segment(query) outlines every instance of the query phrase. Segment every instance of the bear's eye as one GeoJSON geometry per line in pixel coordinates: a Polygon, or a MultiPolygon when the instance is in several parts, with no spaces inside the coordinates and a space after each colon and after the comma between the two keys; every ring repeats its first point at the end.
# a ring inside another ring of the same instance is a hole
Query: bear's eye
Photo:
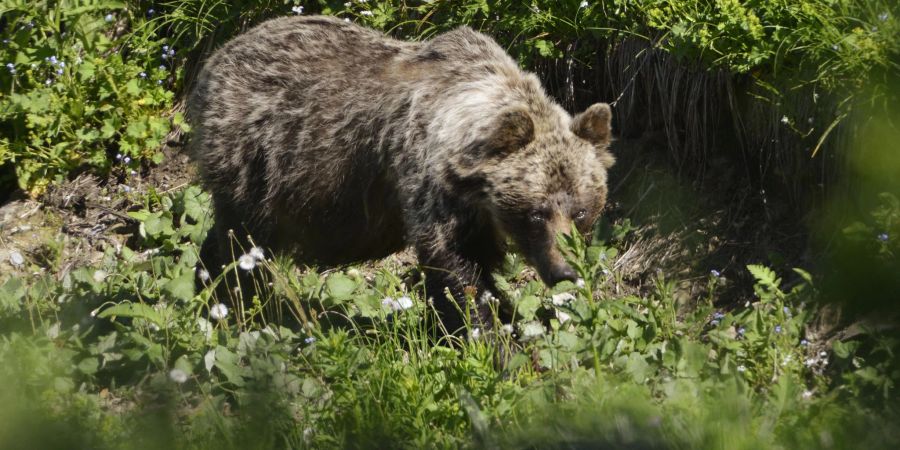
{"type": "Polygon", "coordinates": [[[573,219],[577,221],[579,221],[583,220],[587,217],[587,213],[585,209],[581,209],[574,214],[573,219]]]}

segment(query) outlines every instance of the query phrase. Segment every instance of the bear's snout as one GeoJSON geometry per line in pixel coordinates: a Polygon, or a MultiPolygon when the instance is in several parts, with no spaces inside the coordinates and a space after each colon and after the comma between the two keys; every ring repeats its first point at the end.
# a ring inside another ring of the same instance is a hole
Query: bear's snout
{"type": "Polygon", "coordinates": [[[550,270],[546,281],[549,286],[553,286],[563,281],[576,282],[577,274],[573,268],[567,264],[553,265],[550,270]]]}

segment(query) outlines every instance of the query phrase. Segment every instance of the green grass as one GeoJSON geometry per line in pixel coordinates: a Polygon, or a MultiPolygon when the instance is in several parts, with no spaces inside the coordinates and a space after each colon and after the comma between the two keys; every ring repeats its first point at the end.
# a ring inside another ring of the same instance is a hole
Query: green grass
{"type": "MultiPolygon", "coordinates": [[[[585,446],[703,448],[889,447],[899,439],[891,425],[896,367],[886,335],[873,332],[844,341],[824,342],[806,334],[818,313],[816,281],[800,270],[801,282],[786,290],[778,275],[763,266],[748,266],[756,281],[754,302],[724,312],[714,306],[719,276],[709,274],[709,296],[678,304],[673,297],[674,284],[660,275],[648,296],[617,296],[613,293],[615,248],[568,238],[561,242],[586,285],[565,284],[549,290],[537,281],[521,282],[522,263],[512,256],[497,280],[515,303],[518,316],[513,328],[469,329],[455,337],[437,339],[425,318],[431,310],[420,285],[406,285],[391,263],[326,271],[298,270],[285,261],[256,260],[251,271],[264,291],[246,307],[215,296],[213,286],[193,292],[197,245],[205,230],[208,196],[194,186],[171,194],[150,196],[146,208],[130,214],[141,222],[134,248],[109,249],[99,265],[71,270],[59,280],[53,275],[9,278],[0,287],[0,357],[6,420],[0,420],[0,446],[70,448],[72,441],[91,448],[178,448],[369,447],[378,442],[400,447],[548,447],[585,446]]],[[[245,270],[235,263],[228,270],[245,270]]]]}

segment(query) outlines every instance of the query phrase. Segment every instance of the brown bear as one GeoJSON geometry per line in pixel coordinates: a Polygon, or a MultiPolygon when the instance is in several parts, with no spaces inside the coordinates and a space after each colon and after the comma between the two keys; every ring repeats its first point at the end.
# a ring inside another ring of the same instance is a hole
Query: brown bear
{"type": "MultiPolygon", "coordinates": [[[[222,263],[227,230],[252,238],[265,249],[287,254],[302,263],[336,265],[384,257],[412,245],[426,276],[426,293],[433,298],[447,328],[453,332],[463,323],[451,301],[464,302],[464,293],[481,295],[494,289],[491,273],[501,262],[510,242],[549,285],[577,277],[556,246],[556,234],[569,232],[573,223],[582,233],[589,231],[607,200],[607,170],[615,161],[608,151],[611,111],[607,104],[595,104],[573,118],[545,94],[536,76],[523,70],[490,38],[463,26],[425,42],[405,42],[333,17],[280,17],[263,23],[223,45],[206,62],[188,99],[188,120],[193,126],[192,153],[199,166],[202,180],[214,199],[215,227],[200,254],[211,268],[222,263]]],[[[477,321],[487,325],[489,309],[482,301],[474,311],[477,321]]]]}

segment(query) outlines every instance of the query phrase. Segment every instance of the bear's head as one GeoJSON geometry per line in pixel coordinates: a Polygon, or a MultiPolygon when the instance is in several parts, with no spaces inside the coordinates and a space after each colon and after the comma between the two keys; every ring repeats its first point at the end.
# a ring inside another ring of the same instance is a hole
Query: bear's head
{"type": "Polygon", "coordinates": [[[485,131],[477,146],[480,157],[477,171],[482,184],[480,202],[492,221],[498,235],[507,237],[550,287],[563,280],[575,281],[577,275],[557,247],[557,235],[570,233],[573,225],[583,234],[589,233],[605,205],[607,196],[607,171],[615,162],[608,150],[611,134],[611,111],[609,105],[599,102],[572,118],[560,110],[542,116],[534,114],[524,107],[512,107],[501,110],[485,131]]]}

